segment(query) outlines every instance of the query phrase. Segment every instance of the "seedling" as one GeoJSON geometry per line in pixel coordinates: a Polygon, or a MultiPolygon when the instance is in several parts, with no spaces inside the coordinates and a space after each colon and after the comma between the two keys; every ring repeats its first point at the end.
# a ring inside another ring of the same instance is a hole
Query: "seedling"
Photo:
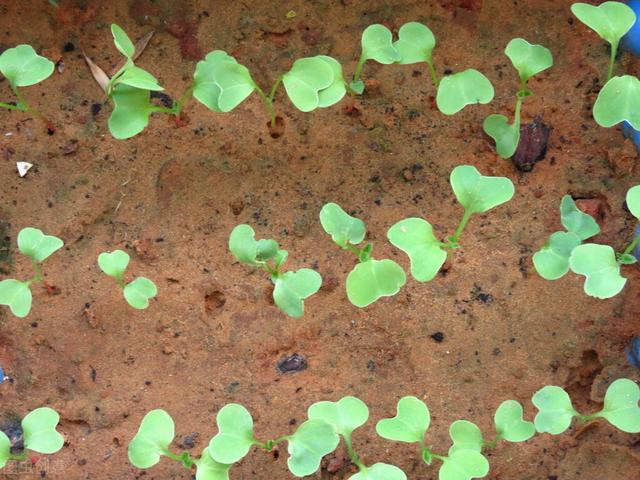
{"type": "Polygon", "coordinates": [[[22,254],[30,258],[32,262],[34,273],[33,277],[25,281],[21,281],[14,279],[7,279],[0,281],[0,305],[7,305],[16,317],[23,318],[29,314],[32,304],[32,293],[30,288],[32,284],[45,281],[41,265],[48,257],[63,246],[63,241],[57,237],[46,235],[40,230],[35,228],[27,227],[20,231],[18,235],[17,242],[19,250],[22,254]]]}
{"type": "Polygon", "coordinates": [[[304,300],[317,292],[321,287],[322,279],[319,273],[312,269],[304,268],[294,271],[283,271],[282,267],[288,256],[288,251],[279,249],[278,243],[274,240],[268,239],[255,240],[255,232],[249,225],[243,224],[235,227],[231,233],[229,240],[229,248],[231,252],[238,261],[252,267],[261,269],[269,273],[274,286],[273,297],[275,304],[288,315],[295,318],[301,318],[304,312],[304,300]]]}
{"type": "Polygon", "coordinates": [[[131,282],[127,283],[124,278],[124,274],[129,263],[130,259],[129,255],[125,252],[121,250],[116,250],[112,252],[103,252],[98,257],[98,264],[101,270],[109,276],[114,278],[119,286],[122,290],[125,299],[130,306],[136,309],[146,309],[149,305],[149,299],[154,298],[157,294],[157,287],[150,279],[143,277],[136,277],[131,282]]]}
{"type": "Polygon", "coordinates": [[[634,76],[628,75],[617,76],[608,81],[599,93],[593,108],[593,117],[600,126],[607,128],[617,125],[621,123],[630,125],[635,131],[640,130],[640,80],[634,76]]]}
{"type": "Polygon", "coordinates": [[[404,271],[397,263],[390,259],[376,260],[371,255],[373,246],[369,242],[359,249],[356,245],[364,240],[366,229],[363,221],[349,215],[338,205],[334,203],[327,203],[320,211],[320,221],[325,232],[331,235],[334,242],[342,249],[350,251],[355,254],[359,262],[348,275],[346,283],[347,296],[351,303],[357,307],[364,308],[382,297],[395,295],[406,282],[406,276],[404,271]]]}
{"type": "MultiPolygon", "coordinates": [[[[21,424],[24,445],[24,449],[43,454],[52,454],[57,452],[63,447],[64,439],[62,435],[56,430],[59,420],[59,414],[54,410],[47,407],[42,407],[34,410],[29,413],[22,419],[21,424]]],[[[24,452],[16,454],[12,453],[12,448],[11,441],[4,432],[0,432],[0,468],[3,468],[9,460],[22,461],[27,461],[29,456],[24,452]]]]}
{"type": "Polygon", "coordinates": [[[363,31],[361,39],[361,54],[355,70],[353,78],[350,84],[350,89],[355,93],[362,94],[364,90],[364,83],[360,78],[363,67],[367,60],[373,60],[383,64],[391,64],[400,61],[401,57],[399,52],[394,44],[391,31],[386,27],[380,24],[374,24],[369,26],[363,31]]]}
{"type": "Polygon", "coordinates": [[[54,63],[44,57],[37,54],[33,48],[29,45],[22,44],[4,51],[0,56],[0,72],[8,81],[12,90],[17,100],[16,104],[0,102],[0,107],[11,110],[30,111],[38,113],[35,109],[30,108],[20,91],[18,87],[24,87],[34,85],[48,78],[54,72],[54,63]]]}
{"type": "Polygon", "coordinates": [[[434,235],[432,225],[424,219],[418,218],[408,218],[400,221],[391,227],[387,233],[390,242],[409,256],[411,265],[411,272],[414,278],[421,282],[427,282],[434,278],[446,260],[449,251],[460,247],[459,241],[466,226],[473,215],[483,213],[510,200],[514,194],[514,184],[506,177],[482,176],[474,166],[457,166],[451,173],[450,180],[455,196],[464,209],[464,214],[454,234],[441,241],[434,235]]]}
{"type": "Polygon", "coordinates": [[[549,68],[554,64],[551,52],[546,48],[540,45],[533,45],[521,38],[517,38],[510,41],[505,49],[505,53],[509,58],[514,67],[518,71],[520,80],[520,88],[516,96],[516,104],[513,123],[509,124],[507,116],[497,114],[488,115],[483,124],[483,129],[495,142],[498,155],[506,159],[511,157],[516,151],[520,137],[521,108],[524,99],[532,94],[528,87],[528,80],[535,75],[549,68]]]}

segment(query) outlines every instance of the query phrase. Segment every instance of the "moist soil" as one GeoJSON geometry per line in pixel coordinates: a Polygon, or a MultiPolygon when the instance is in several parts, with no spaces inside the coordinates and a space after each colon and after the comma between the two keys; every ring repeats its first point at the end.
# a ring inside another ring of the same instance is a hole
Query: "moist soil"
{"type": "MultiPolygon", "coordinates": [[[[584,295],[581,278],[571,274],[550,283],[534,273],[530,256],[559,228],[559,201],[567,192],[599,220],[603,232],[594,240],[621,249],[630,241],[635,221],[623,206],[626,190],[638,182],[635,151],[616,128],[599,128],[590,115],[609,56],[604,42],[570,15],[570,1],[534,0],[243,2],[144,0],[106,2],[62,0],[57,10],[44,1],[0,3],[1,47],[27,43],[59,63],[53,76],[39,85],[23,89],[24,96],[48,118],[50,126],[30,113],[0,112],[0,213],[2,277],[29,278],[32,266],[16,252],[18,230],[31,225],[62,238],[66,246],[45,262],[47,288],[35,287],[33,312],[22,320],[0,310],[0,363],[11,380],[0,385],[0,410],[10,417],[47,404],[59,411],[66,444],[60,452],[21,469],[10,465],[5,473],[73,479],[191,479],[189,471],[166,459],[145,473],[128,464],[126,449],[144,414],[155,407],[167,410],[176,421],[176,450],[181,446],[198,456],[216,430],[215,413],[228,402],[242,402],[253,414],[259,439],[274,438],[294,430],[311,403],[355,394],[369,405],[372,419],[354,435],[355,447],[367,465],[383,460],[401,466],[412,479],[436,479],[437,467],[424,465],[413,447],[376,438],[374,421],[394,414],[397,399],[411,394],[426,400],[433,415],[427,442],[443,453],[449,446],[448,427],[455,419],[468,419],[490,433],[494,410],[506,398],[523,402],[527,418],[534,417],[530,396],[547,383],[565,387],[583,413],[600,408],[605,389],[616,377],[639,378],[625,358],[624,347],[640,327],[637,266],[623,267],[629,283],[619,296],[604,302],[584,295]],[[376,21],[394,29],[414,19],[428,24],[439,42],[433,57],[439,74],[476,67],[485,73],[497,89],[494,102],[447,117],[437,111],[426,65],[382,66],[369,61],[363,71],[368,87],[364,97],[348,97],[335,107],[304,114],[294,109],[281,90],[275,103],[285,132],[274,140],[265,127],[266,115],[256,94],[228,114],[215,114],[192,100],[180,124],[157,114],[143,133],[125,142],[112,139],[106,125],[111,109],[82,59],[82,50],[108,72],[121,60],[110,39],[109,24],[118,23],[135,39],[156,31],[138,63],[156,75],[174,99],[188,86],[196,61],[213,48],[226,50],[248,66],[256,80],[266,87],[298,57],[329,54],[343,62],[347,76],[356,67],[361,30],[376,21]],[[407,215],[428,218],[441,238],[453,232],[462,213],[447,180],[458,164],[473,164],[484,174],[508,176],[517,185],[514,200],[470,222],[457,249],[435,280],[424,285],[410,279],[399,294],[359,310],[346,301],[345,279],[356,258],[332,244],[317,220],[320,207],[331,200],[365,221],[377,258],[392,258],[408,269],[408,259],[386,241],[386,229],[407,215]],[[552,128],[544,158],[528,173],[499,158],[480,127],[489,113],[513,114],[518,79],[502,49],[514,36],[545,45],[553,51],[555,66],[534,78],[523,109],[524,124],[539,119],[552,128]],[[272,304],[270,279],[235,262],[227,250],[228,234],[239,223],[251,223],[259,237],[276,238],[290,253],[289,268],[315,267],[324,277],[323,290],[307,301],[303,319],[288,318],[272,304]],[[147,310],[135,311],[126,304],[113,281],[97,269],[98,253],[119,248],[133,256],[128,273],[155,279],[160,293],[147,310]],[[293,353],[306,368],[277,369],[293,353]],[[16,160],[35,164],[24,178],[17,176],[16,160]]],[[[639,478],[640,436],[623,434],[600,422],[588,428],[574,427],[561,436],[538,435],[524,444],[503,443],[489,453],[492,479],[553,480],[639,478]]],[[[232,478],[288,478],[286,456],[255,451],[232,469],[232,478]]],[[[314,478],[348,478],[354,471],[347,463],[333,474],[324,471],[314,478]]],[[[632,61],[623,54],[616,70],[638,73],[632,61]]],[[[2,101],[13,99],[6,80],[2,82],[2,101]]],[[[339,466],[343,453],[340,449],[328,461],[339,466]]]]}

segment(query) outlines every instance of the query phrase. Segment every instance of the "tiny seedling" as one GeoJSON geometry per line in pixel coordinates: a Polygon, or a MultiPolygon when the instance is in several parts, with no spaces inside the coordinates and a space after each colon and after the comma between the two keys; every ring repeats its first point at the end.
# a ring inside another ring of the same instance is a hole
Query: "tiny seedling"
{"type": "Polygon", "coordinates": [[[304,268],[294,271],[283,271],[282,267],[288,256],[288,251],[279,249],[278,243],[274,240],[268,239],[255,240],[255,232],[249,225],[244,224],[234,227],[229,238],[229,249],[236,259],[240,262],[255,268],[260,268],[269,273],[274,286],[273,297],[275,304],[288,315],[295,318],[301,318],[304,312],[304,300],[317,292],[322,284],[322,279],[319,273],[312,269],[304,268]]]}
{"type": "Polygon", "coordinates": [[[497,114],[488,115],[483,124],[483,129],[496,142],[496,149],[499,156],[506,159],[511,157],[516,151],[520,137],[521,108],[524,99],[532,94],[528,87],[528,82],[531,77],[553,66],[553,58],[551,52],[546,48],[540,45],[533,45],[521,38],[517,38],[510,41],[505,49],[505,53],[509,58],[514,67],[518,71],[520,82],[520,88],[516,96],[516,104],[513,123],[509,124],[507,116],[497,114]]]}
{"type": "Polygon", "coordinates": [[[32,284],[44,281],[41,263],[56,251],[60,249],[64,244],[62,240],[56,237],[43,234],[41,230],[35,228],[27,227],[19,232],[17,240],[18,247],[20,252],[31,259],[34,271],[34,276],[25,281],[21,281],[14,279],[7,279],[0,281],[0,305],[4,305],[8,306],[13,314],[19,318],[23,318],[29,314],[32,304],[32,293],[30,287],[32,284]]]}
{"type": "Polygon", "coordinates": [[[34,85],[48,78],[54,72],[54,63],[44,57],[37,54],[33,48],[29,45],[22,44],[4,51],[0,56],[0,72],[7,79],[12,90],[17,100],[16,104],[0,102],[0,107],[11,110],[30,111],[38,113],[35,109],[29,107],[18,87],[24,87],[34,85]]]}
{"type": "Polygon", "coordinates": [[[130,306],[136,309],[146,309],[149,305],[149,300],[157,295],[157,287],[150,279],[143,277],[136,277],[131,282],[127,283],[124,278],[124,274],[129,263],[130,259],[129,255],[125,252],[121,250],[116,250],[112,252],[103,252],[98,257],[98,264],[101,270],[106,274],[115,279],[118,285],[122,290],[125,299],[130,306]]]}
{"type": "Polygon", "coordinates": [[[446,260],[449,251],[460,247],[459,240],[470,218],[475,214],[481,214],[510,200],[514,194],[514,185],[507,177],[482,176],[474,166],[457,166],[451,173],[450,182],[456,197],[464,209],[464,214],[454,234],[441,241],[434,235],[432,224],[421,218],[408,218],[400,221],[390,228],[387,235],[391,243],[409,256],[411,265],[411,272],[414,278],[421,282],[427,282],[434,278],[446,260]]]}
{"type": "Polygon", "coordinates": [[[364,83],[360,78],[363,67],[367,60],[373,60],[383,64],[391,64],[400,61],[401,58],[400,53],[393,42],[393,37],[391,31],[383,25],[379,24],[374,24],[369,26],[363,31],[361,39],[361,54],[355,70],[353,78],[350,84],[350,89],[355,93],[362,94],[364,90],[364,83]]]}
{"type": "Polygon", "coordinates": [[[334,203],[327,203],[320,211],[320,221],[323,228],[338,246],[355,254],[359,262],[348,275],[346,283],[347,297],[353,305],[363,308],[371,304],[380,298],[397,294],[406,281],[406,276],[404,271],[397,263],[390,259],[376,260],[371,255],[373,246],[369,242],[359,249],[356,245],[364,240],[366,229],[363,221],[349,215],[338,205],[334,203]]]}
{"type": "MultiPolygon", "coordinates": [[[[34,410],[29,413],[22,419],[21,424],[24,449],[43,454],[52,454],[57,452],[63,447],[64,439],[62,435],[56,430],[59,420],[59,414],[54,410],[47,407],[42,407],[34,410]]],[[[24,461],[28,461],[28,456],[24,452],[17,454],[12,453],[12,448],[11,441],[4,432],[0,432],[0,468],[3,468],[9,460],[24,461]]]]}

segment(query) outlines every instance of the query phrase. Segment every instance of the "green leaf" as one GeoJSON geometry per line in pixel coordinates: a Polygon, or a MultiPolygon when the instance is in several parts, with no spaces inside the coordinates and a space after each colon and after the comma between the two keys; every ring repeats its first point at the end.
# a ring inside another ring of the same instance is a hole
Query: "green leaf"
{"type": "Polygon", "coordinates": [[[0,469],[4,467],[9,459],[11,455],[11,442],[5,433],[0,431],[0,469]]]}
{"type": "Polygon", "coordinates": [[[369,416],[369,412],[365,403],[356,397],[350,396],[346,396],[336,402],[324,401],[318,402],[311,405],[308,410],[308,417],[312,420],[322,420],[332,425],[339,434],[348,439],[350,439],[353,431],[366,423],[369,416]]]}
{"type": "Polygon", "coordinates": [[[32,295],[28,283],[19,281],[14,279],[6,279],[0,282],[0,305],[4,305],[8,306],[13,314],[19,318],[24,318],[29,314],[32,304],[32,295]]]}
{"type": "Polygon", "coordinates": [[[399,54],[400,58],[399,63],[404,65],[422,62],[430,63],[432,58],[432,52],[436,44],[435,38],[431,30],[426,26],[417,22],[408,22],[401,26],[398,35],[399,39],[394,42],[393,45],[399,54]]]}
{"type": "Polygon", "coordinates": [[[160,91],[165,90],[157,83],[157,79],[153,75],[141,68],[133,66],[126,69],[113,83],[114,85],[121,84],[129,85],[129,86],[141,89],[156,91],[160,91]]]}
{"type": "Polygon", "coordinates": [[[36,263],[41,263],[57,250],[61,248],[64,244],[62,240],[54,236],[45,235],[41,230],[34,228],[28,227],[21,230],[18,235],[17,242],[20,252],[29,257],[36,263]]]}
{"type": "Polygon", "coordinates": [[[578,414],[573,407],[569,396],[566,391],[559,387],[555,386],[545,386],[534,394],[532,398],[532,403],[536,406],[539,411],[534,420],[534,424],[537,431],[541,433],[549,433],[553,435],[557,435],[562,433],[568,429],[574,416],[578,414]]]}
{"type": "Polygon", "coordinates": [[[636,219],[640,220],[640,185],[636,185],[628,190],[626,196],[626,200],[627,206],[629,210],[636,219]]]}
{"type": "Polygon", "coordinates": [[[478,103],[485,104],[490,103],[494,96],[494,89],[490,81],[480,72],[474,69],[467,69],[467,70],[443,77],[439,84],[436,99],[436,103],[438,108],[443,114],[452,115],[462,110],[465,106],[478,103]]]}
{"type": "Polygon", "coordinates": [[[494,421],[498,438],[511,442],[522,442],[532,438],[535,434],[535,427],[533,423],[523,419],[523,408],[521,404],[514,400],[505,400],[498,408],[494,416],[494,421]]]}
{"type": "Polygon", "coordinates": [[[620,266],[616,259],[615,251],[609,245],[589,244],[583,244],[575,248],[572,252],[570,259],[570,267],[573,272],[585,276],[584,290],[587,295],[602,299],[610,298],[618,294],[623,288],[627,280],[620,275],[620,266]]]}
{"type": "Polygon", "coordinates": [[[54,72],[54,63],[44,57],[38,55],[33,48],[29,45],[22,44],[4,51],[0,56],[0,71],[14,87],[19,87],[30,86],[38,83],[49,77],[54,72]]]}
{"type": "Polygon", "coordinates": [[[322,457],[335,450],[339,442],[339,437],[335,431],[333,426],[321,420],[308,420],[300,425],[296,432],[288,438],[288,468],[295,476],[302,477],[310,475],[318,470],[322,457]]]}
{"type": "Polygon", "coordinates": [[[338,245],[344,248],[348,244],[357,244],[363,241],[366,231],[365,226],[363,221],[349,215],[338,205],[334,203],[327,203],[322,208],[320,212],[320,221],[325,232],[331,235],[334,242],[338,245]]]}
{"type": "Polygon", "coordinates": [[[520,126],[518,121],[511,124],[506,116],[499,114],[491,114],[485,118],[483,125],[483,129],[494,141],[496,145],[496,150],[499,156],[504,159],[511,158],[516,152],[520,137],[520,126]]]}
{"type": "Polygon", "coordinates": [[[607,1],[598,6],[595,6],[584,3],[575,3],[571,6],[571,10],[576,17],[583,23],[593,30],[603,39],[613,45],[617,45],[622,37],[628,32],[635,23],[636,17],[633,10],[623,3],[615,1],[607,1]]]}
{"type": "Polygon", "coordinates": [[[574,248],[578,246],[581,242],[579,237],[575,233],[569,232],[555,232],[549,238],[545,245],[533,255],[533,262],[536,270],[541,277],[548,280],[555,280],[560,278],[566,274],[569,270],[569,259],[574,248]]]}
{"type": "Polygon", "coordinates": [[[372,24],[363,31],[361,40],[362,52],[361,59],[366,60],[374,60],[383,64],[390,64],[399,61],[401,58],[399,53],[394,46],[392,42],[392,34],[390,30],[381,24],[372,24]]]}
{"type": "Polygon", "coordinates": [[[289,271],[279,276],[275,281],[275,287],[273,293],[274,302],[278,307],[290,316],[296,318],[302,317],[304,310],[304,300],[318,291],[322,284],[322,279],[319,273],[311,269],[303,268],[295,272],[289,271]]]}
{"type": "Polygon", "coordinates": [[[293,65],[290,71],[284,74],[282,80],[287,94],[294,105],[303,112],[308,112],[313,110],[319,106],[320,101],[319,92],[330,87],[334,82],[334,70],[331,64],[327,61],[317,57],[309,57],[296,60],[293,65]]]}
{"type": "Polygon", "coordinates": [[[233,465],[222,464],[214,460],[209,453],[209,449],[205,448],[202,453],[200,458],[194,461],[196,468],[196,480],[229,480],[229,471],[233,465]]]}
{"type": "Polygon", "coordinates": [[[404,472],[399,468],[393,465],[382,463],[377,463],[349,477],[349,480],[406,480],[407,478],[404,472]]]}
{"type": "Polygon", "coordinates": [[[116,250],[112,252],[103,252],[98,257],[98,264],[101,270],[107,275],[117,279],[121,279],[130,261],[130,256],[125,252],[121,250],[116,250]]]}
{"type": "Polygon", "coordinates": [[[388,230],[387,235],[390,242],[396,247],[403,251],[409,256],[411,265],[411,272],[414,278],[421,282],[426,282],[431,280],[435,277],[447,258],[447,252],[442,247],[442,243],[434,236],[432,226],[427,221],[420,218],[408,218],[398,222],[388,230]]]}
{"type": "Polygon", "coordinates": [[[355,93],[359,95],[360,95],[364,92],[365,86],[363,81],[361,80],[356,80],[358,81],[353,81],[349,83],[349,88],[355,93]]]}
{"type": "Polygon", "coordinates": [[[448,456],[443,459],[443,464],[440,468],[439,473],[439,480],[469,480],[473,478],[481,478],[487,475],[489,471],[489,464],[487,459],[479,452],[472,450],[459,450],[448,456]]]}
{"type": "Polygon", "coordinates": [[[140,89],[123,84],[117,84],[111,92],[111,97],[114,103],[114,108],[109,118],[108,123],[109,130],[114,138],[119,139],[126,139],[134,136],[141,132],[148,125],[153,106],[150,103],[150,91],[145,89],[140,89]]]}
{"type": "Polygon", "coordinates": [[[329,107],[339,102],[343,98],[346,93],[346,85],[343,77],[342,66],[337,60],[329,56],[320,55],[316,57],[327,63],[332,68],[333,74],[333,82],[327,87],[318,92],[318,107],[324,108],[329,107]]]}
{"type": "Polygon", "coordinates": [[[136,309],[146,309],[149,305],[149,299],[154,298],[157,294],[157,288],[153,281],[144,277],[138,277],[123,287],[123,293],[126,300],[130,306],[136,309]]]}
{"type": "Polygon", "coordinates": [[[123,29],[115,24],[111,24],[111,30],[114,41],[116,47],[125,57],[129,58],[133,57],[135,51],[135,47],[133,43],[123,29]]]}
{"type": "Polygon", "coordinates": [[[363,308],[369,305],[382,297],[395,295],[406,282],[406,276],[404,271],[395,261],[388,259],[378,260],[372,259],[357,264],[347,277],[346,286],[347,296],[353,305],[363,308]]]}
{"type": "Polygon", "coordinates": [[[626,120],[635,130],[640,130],[640,80],[634,76],[628,75],[612,77],[600,91],[593,108],[593,117],[599,125],[606,128],[614,126],[626,120]]]}
{"type": "Polygon", "coordinates": [[[239,404],[232,403],[224,406],[217,414],[216,420],[219,433],[212,438],[209,444],[209,452],[213,459],[218,462],[224,464],[232,464],[238,461],[247,455],[252,445],[256,443],[253,434],[253,420],[251,415],[245,407],[239,404]]]}
{"type": "Polygon", "coordinates": [[[58,413],[53,409],[46,407],[41,407],[32,411],[24,417],[21,423],[23,434],[25,448],[43,454],[53,454],[60,450],[64,444],[64,438],[56,429],[60,418],[58,413]]]}
{"type": "Polygon", "coordinates": [[[137,468],[144,469],[154,466],[160,461],[160,456],[168,454],[168,448],[174,437],[174,422],[170,415],[164,410],[157,409],[149,412],[145,415],[142,421],[137,433],[128,446],[128,454],[129,462],[137,468]]]}
{"type": "Polygon", "coordinates": [[[519,74],[521,81],[525,82],[533,76],[549,68],[553,65],[553,58],[550,50],[541,45],[533,45],[521,38],[515,38],[510,41],[505,49],[505,53],[509,58],[519,74]]]}
{"type": "Polygon", "coordinates": [[[640,389],[634,381],[627,379],[618,379],[609,386],[605,395],[603,409],[594,416],[606,418],[613,425],[622,431],[628,433],[640,433],[640,409],[637,404],[640,399],[640,389]]]}
{"type": "Polygon", "coordinates": [[[631,265],[637,263],[638,261],[634,255],[630,254],[625,254],[623,253],[619,255],[617,260],[619,264],[624,265],[631,265]]]}
{"type": "Polygon", "coordinates": [[[289,251],[285,250],[278,249],[275,256],[273,258],[275,266],[279,269],[284,263],[288,257],[288,252],[289,251]]]}
{"type": "Polygon", "coordinates": [[[482,176],[476,168],[472,166],[463,165],[454,168],[449,179],[453,190],[459,202],[469,214],[483,213],[510,200],[514,194],[514,185],[507,177],[482,176]]]}
{"type": "Polygon", "coordinates": [[[244,224],[235,226],[229,237],[229,249],[237,260],[248,265],[255,266],[279,255],[278,260],[282,263],[286,257],[286,252],[278,250],[278,244],[275,240],[265,239],[255,240],[255,232],[251,226],[244,224]]]}
{"type": "Polygon", "coordinates": [[[568,231],[575,234],[583,241],[599,233],[600,231],[600,227],[593,217],[585,213],[578,209],[573,199],[570,195],[566,195],[562,198],[560,206],[561,223],[568,231]]]}
{"type": "Polygon", "coordinates": [[[399,400],[397,406],[397,413],[395,417],[380,420],[376,426],[376,432],[383,438],[395,441],[410,443],[421,443],[430,424],[430,414],[428,409],[424,402],[413,396],[406,396],[399,400]]]}
{"type": "Polygon", "coordinates": [[[483,440],[481,431],[474,423],[464,420],[457,420],[451,424],[449,431],[450,438],[452,439],[453,443],[449,450],[449,455],[453,455],[455,452],[465,450],[472,450],[477,452],[481,452],[483,444],[483,440]]]}

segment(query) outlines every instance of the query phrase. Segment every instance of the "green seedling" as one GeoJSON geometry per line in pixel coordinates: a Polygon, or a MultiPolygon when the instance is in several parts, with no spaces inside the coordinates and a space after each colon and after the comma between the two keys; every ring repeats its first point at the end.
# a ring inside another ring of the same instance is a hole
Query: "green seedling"
{"type": "Polygon", "coordinates": [[[18,247],[20,252],[31,259],[34,272],[34,276],[25,281],[21,281],[14,279],[7,279],[0,281],[0,305],[7,305],[16,317],[22,318],[27,316],[31,310],[32,302],[32,293],[30,288],[32,284],[44,281],[44,278],[41,264],[52,254],[61,248],[64,244],[62,240],[56,237],[43,234],[41,230],[35,228],[27,227],[19,232],[17,240],[18,247]]]}
{"type": "Polygon", "coordinates": [[[255,240],[255,232],[249,225],[244,224],[234,227],[229,238],[229,248],[231,252],[238,261],[249,266],[262,269],[270,274],[274,286],[273,297],[275,304],[288,315],[295,318],[300,318],[304,313],[304,300],[317,292],[322,284],[322,279],[319,273],[312,269],[304,268],[294,271],[283,271],[282,267],[288,256],[288,251],[279,249],[278,243],[274,240],[268,239],[255,240]]]}
{"type": "Polygon", "coordinates": [[[54,72],[54,63],[44,57],[37,54],[33,48],[29,45],[22,44],[4,51],[0,56],[0,72],[7,80],[17,100],[16,104],[0,102],[0,107],[11,110],[30,111],[38,113],[35,109],[30,108],[20,91],[18,87],[24,87],[34,85],[48,78],[54,72]]]}
{"type": "Polygon", "coordinates": [[[427,282],[434,278],[446,260],[449,251],[460,247],[459,241],[464,230],[469,221],[474,214],[481,214],[510,200],[514,194],[514,184],[506,177],[482,176],[474,166],[458,166],[451,173],[450,182],[456,197],[464,209],[462,218],[454,234],[441,241],[434,235],[432,225],[424,219],[418,218],[408,218],[400,221],[391,227],[387,233],[390,242],[409,256],[411,265],[411,272],[414,278],[421,282],[427,282]]]}
{"type": "Polygon", "coordinates": [[[136,277],[133,281],[127,283],[124,278],[124,274],[129,263],[130,259],[129,255],[125,252],[121,250],[116,250],[112,252],[104,252],[99,255],[98,260],[98,265],[103,272],[109,276],[115,279],[118,285],[122,290],[125,299],[130,306],[136,309],[146,309],[149,305],[149,300],[157,295],[157,287],[150,279],[143,277],[136,277]]]}
{"type": "Polygon", "coordinates": [[[511,157],[516,152],[520,137],[521,109],[524,98],[533,94],[528,87],[528,82],[531,77],[553,66],[553,58],[551,52],[546,48],[540,45],[533,45],[521,38],[517,38],[510,41],[505,49],[505,53],[519,74],[520,86],[516,96],[516,104],[514,116],[514,122],[510,124],[506,116],[498,114],[488,115],[483,124],[483,129],[496,142],[496,149],[499,156],[506,159],[511,157]]]}
{"type": "MultiPolygon", "coordinates": [[[[23,436],[24,449],[43,454],[52,454],[57,452],[64,446],[64,437],[56,430],[59,420],[59,414],[54,410],[47,407],[42,407],[34,410],[29,413],[22,419],[21,424],[23,436]]],[[[5,433],[0,431],[0,468],[3,468],[9,460],[23,461],[27,461],[28,457],[26,453],[13,454],[10,440],[5,433]]]]}
{"type": "Polygon", "coordinates": [[[380,24],[374,24],[369,26],[363,31],[361,39],[361,54],[355,70],[353,78],[350,84],[350,89],[355,93],[362,94],[364,90],[364,84],[360,78],[363,67],[367,60],[373,60],[383,64],[391,64],[400,61],[400,54],[393,42],[393,37],[391,31],[386,27],[380,24]]]}
{"type": "Polygon", "coordinates": [[[359,249],[356,245],[364,240],[366,229],[363,221],[349,215],[338,205],[334,203],[327,203],[320,211],[320,221],[325,232],[331,235],[333,240],[338,246],[355,254],[359,262],[348,275],[346,283],[347,297],[353,305],[363,308],[371,304],[380,298],[397,294],[406,281],[406,276],[404,271],[397,263],[390,259],[376,260],[371,255],[373,246],[369,242],[359,249]]]}
{"type": "Polygon", "coordinates": [[[614,65],[620,40],[629,31],[636,21],[636,16],[633,10],[623,2],[607,1],[597,6],[595,6],[584,3],[576,3],[571,6],[571,11],[580,21],[593,30],[604,40],[610,44],[610,57],[606,80],[607,82],[612,78],[614,65]]]}
{"type": "Polygon", "coordinates": [[[593,108],[593,117],[600,126],[607,128],[617,125],[622,122],[626,121],[636,130],[640,130],[640,80],[634,76],[628,75],[614,77],[606,83],[599,93],[593,108]]]}

